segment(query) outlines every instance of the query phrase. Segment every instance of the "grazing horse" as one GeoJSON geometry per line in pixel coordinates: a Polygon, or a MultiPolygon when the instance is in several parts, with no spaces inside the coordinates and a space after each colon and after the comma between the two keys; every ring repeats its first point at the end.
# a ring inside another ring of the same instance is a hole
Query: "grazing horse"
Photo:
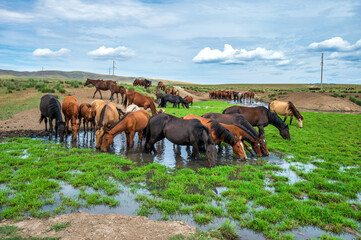
{"type": "Polygon", "coordinates": [[[161,98],[164,94],[159,90],[157,88],[156,93],[156,97],[157,103],[159,106],[161,99],[161,98]]]}
{"type": "Polygon", "coordinates": [[[183,98],[189,103],[187,104],[191,104],[192,107],[193,103],[193,97],[191,96],[187,96],[183,98]]]}
{"type": "Polygon", "coordinates": [[[90,84],[94,85],[94,86],[96,89],[95,93],[94,91],[93,100],[94,98],[96,93],[98,90],[101,97],[102,100],[102,95],[100,90],[107,91],[105,90],[110,90],[112,89],[114,84],[116,84],[116,82],[112,80],[98,80],[100,79],[94,80],[87,78],[86,82],[85,82],[84,86],[86,86],[90,84]]]}
{"type": "Polygon", "coordinates": [[[152,115],[157,114],[156,109],[154,101],[148,96],[143,95],[135,91],[128,91],[126,94],[123,105],[125,106],[123,107],[127,107],[127,103],[132,104],[132,103],[140,107],[143,107],[146,111],[149,107],[151,109],[152,115]]]}
{"type": "Polygon", "coordinates": [[[162,82],[160,81],[159,83],[158,81],[157,90],[160,89],[163,91],[167,90],[166,89],[166,85],[162,82]]]}
{"type": "Polygon", "coordinates": [[[59,135],[60,141],[63,141],[63,137],[65,132],[65,123],[62,116],[61,111],[61,105],[60,103],[54,95],[47,94],[41,97],[40,108],[41,116],[39,122],[40,123],[41,123],[43,119],[45,123],[45,131],[47,131],[47,118],[49,118],[49,132],[52,133],[53,131],[53,119],[55,119],[55,137],[56,135],[56,138],[59,131],[59,135]]]}
{"type": "Polygon", "coordinates": [[[226,128],[221,125],[215,120],[213,120],[201,117],[194,115],[190,114],[185,116],[184,115],[183,119],[197,119],[206,127],[207,127],[210,132],[210,135],[215,144],[219,143],[219,146],[221,146],[221,142],[225,142],[230,145],[231,145],[234,153],[242,160],[246,160],[248,158],[247,157],[244,150],[242,140],[241,138],[237,138],[226,128]]]}
{"type": "Polygon", "coordinates": [[[110,90],[111,90],[111,96],[109,100],[113,101],[113,95],[116,94],[117,96],[117,103],[119,103],[119,99],[118,94],[120,94],[122,98],[121,104],[122,104],[124,100],[124,96],[126,93],[126,88],[122,86],[118,86],[117,84],[114,84],[110,90]]]}
{"type": "Polygon", "coordinates": [[[274,126],[278,129],[281,136],[286,140],[290,140],[289,128],[278,116],[278,115],[272,112],[268,109],[262,106],[255,107],[233,106],[226,109],[221,113],[226,114],[240,114],[253,126],[258,126],[260,138],[264,138],[265,134],[264,127],[271,123],[274,126]]]}
{"type": "Polygon", "coordinates": [[[215,166],[216,156],[217,150],[214,143],[212,139],[209,135],[209,131],[206,127],[202,125],[200,121],[195,119],[187,120],[170,115],[168,114],[162,113],[151,117],[148,122],[146,130],[146,136],[145,151],[157,153],[157,152],[154,146],[155,143],[165,138],[175,144],[182,145],[193,145],[193,153],[198,160],[199,158],[199,151],[198,146],[202,146],[206,145],[206,154],[210,167],[215,166]]]}
{"type": "Polygon", "coordinates": [[[125,115],[114,125],[110,129],[106,129],[106,130],[103,136],[101,147],[101,151],[106,151],[113,142],[115,136],[119,134],[124,131],[126,135],[126,143],[128,148],[133,148],[134,138],[135,132],[138,132],[139,142],[141,142],[143,137],[142,131],[146,128],[150,115],[146,110],[140,110],[136,112],[130,112],[125,115]]]}
{"type": "Polygon", "coordinates": [[[135,79],[133,83],[133,86],[144,86],[146,88],[150,87],[152,84],[153,83],[149,80],[145,79],[135,79]]]}
{"type": "Polygon", "coordinates": [[[303,126],[303,117],[296,108],[293,103],[289,101],[288,102],[276,100],[274,101],[272,101],[269,106],[270,111],[275,112],[275,113],[280,115],[285,116],[283,121],[285,122],[288,116],[290,116],[290,126],[294,115],[295,117],[299,128],[302,128],[303,126]]]}
{"type": "Polygon", "coordinates": [[[173,95],[179,95],[179,90],[175,89],[177,88],[172,87],[170,91],[170,94],[173,95]]]}
{"type": "Polygon", "coordinates": [[[99,105],[96,111],[96,148],[99,148],[101,144],[102,136],[104,135],[105,129],[105,128],[109,128],[115,124],[119,119],[119,113],[117,109],[115,104],[111,102],[109,102],[103,105],[99,105]],[[99,108],[101,109],[99,112],[99,108]]]}
{"type": "MultiPolygon", "coordinates": [[[[263,149],[267,149],[267,150],[261,152],[263,156],[267,156],[269,155],[269,151],[268,150],[266,141],[264,138],[260,137],[258,133],[246,119],[240,114],[228,114],[212,113],[208,113],[202,116],[202,117],[214,119],[218,121],[220,123],[229,124],[238,126],[255,139],[257,139],[258,142],[261,146],[261,150],[263,149]]],[[[257,147],[254,145],[252,145],[252,147],[257,147]]]]}
{"type": "Polygon", "coordinates": [[[164,94],[161,98],[160,108],[161,107],[166,107],[168,101],[169,102],[173,103],[173,108],[177,106],[178,106],[178,109],[180,104],[181,104],[187,108],[188,109],[189,109],[189,105],[188,102],[178,95],[164,94]]]}
{"type": "Polygon", "coordinates": [[[79,115],[80,107],[76,99],[72,96],[68,96],[64,98],[62,105],[62,111],[65,117],[66,129],[66,135],[68,134],[69,128],[69,121],[71,121],[72,133],[72,139],[76,139],[80,124],[80,121],[78,124],[77,121],[79,115]]]}
{"type": "Polygon", "coordinates": [[[83,123],[84,129],[86,132],[89,131],[89,121],[90,123],[90,128],[92,132],[94,128],[95,130],[95,119],[96,113],[94,108],[88,103],[83,103],[80,105],[79,118],[79,128],[81,124],[81,120],[83,119],[83,123]]]}

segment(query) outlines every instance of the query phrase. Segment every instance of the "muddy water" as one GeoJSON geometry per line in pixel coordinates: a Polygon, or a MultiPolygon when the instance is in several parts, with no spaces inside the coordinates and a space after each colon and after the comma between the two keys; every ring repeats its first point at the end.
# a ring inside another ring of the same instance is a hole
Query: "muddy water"
{"type": "Polygon", "coordinates": [[[232,100],[230,101],[226,101],[231,104],[236,104],[248,107],[253,107],[262,106],[267,108],[268,110],[269,106],[269,103],[264,102],[262,101],[258,101],[254,100],[253,102],[246,101],[236,102],[232,100]]]}

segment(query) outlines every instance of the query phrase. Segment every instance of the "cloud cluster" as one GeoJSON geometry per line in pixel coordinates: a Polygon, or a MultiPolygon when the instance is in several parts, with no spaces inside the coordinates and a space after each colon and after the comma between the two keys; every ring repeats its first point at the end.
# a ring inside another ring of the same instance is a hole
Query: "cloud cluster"
{"type": "Polygon", "coordinates": [[[65,48],[62,48],[57,51],[53,51],[47,48],[39,48],[33,51],[33,56],[38,57],[49,58],[66,57],[70,56],[70,50],[65,48]]]}
{"type": "Polygon", "coordinates": [[[193,62],[198,63],[210,63],[233,64],[242,64],[248,61],[260,60],[273,61],[278,61],[278,65],[286,65],[291,61],[287,59],[283,53],[278,51],[268,50],[264,48],[259,47],[254,50],[248,51],[244,49],[235,49],[229,44],[225,44],[223,51],[216,49],[212,49],[208,47],[203,49],[193,58],[193,62]]]}
{"type": "Polygon", "coordinates": [[[122,46],[120,46],[116,48],[112,48],[110,47],[108,48],[104,46],[101,47],[95,50],[88,52],[88,55],[95,59],[100,60],[120,60],[122,61],[127,60],[135,55],[135,53],[130,49],[126,47],[122,46]]]}

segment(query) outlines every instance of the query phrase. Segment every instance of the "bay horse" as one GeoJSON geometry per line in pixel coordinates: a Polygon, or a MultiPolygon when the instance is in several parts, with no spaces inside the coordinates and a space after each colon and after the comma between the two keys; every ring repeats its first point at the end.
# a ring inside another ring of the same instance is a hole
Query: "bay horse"
{"type": "Polygon", "coordinates": [[[253,126],[257,126],[259,130],[259,134],[260,138],[264,138],[265,134],[264,127],[271,123],[274,126],[278,129],[281,136],[286,140],[290,140],[289,127],[279,118],[277,114],[272,112],[268,109],[262,106],[255,107],[233,106],[226,109],[221,113],[226,114],[240,114],[253,126]]]}
{"type": "Polygon", "coordinates": [[[245,92],[243,95],[243,99],[244,97],[245,102],[247,102],[247,98],[248,98],[250,103],[254,102],[255,93],[252,91],[247,91],[249,92],[245,92]]]}
{"type": "Polygon", "coordinates": [[[179,95],[179,90],[175,89],[177,88],[172,87],[170,90],[170,94],[173,95],[179,95]]]}
{"type": "Polygon", "coordinates": [[[146,111],[149,107],[151,109],[152,115],[153,115],[157,114],[155,104],[153,100],[148,96],[143,95],[135,91],[131,90],[132,91],[127,91],[125,98],[123,103],[124,107],[127,107],[127,103],[132,104],[132,103],[140,107],[143,107],[146,111]]]}
{"type": "Polygon", "coordinates": [[[102,138],[101,151],[106,151],[113,142],[115,136],[121,133],[121,132],[125,132],[126,136],[126,142],[128,149],[133,147],[135,133],[138,132],[139,142],[142,142],[143,135],[142,132],[147,126],[150,115],[147,111],[143,110],[137,110],[139,111],[127,113],[116,123],[109,129],[106,129],[102,138]]]}
{"type": "Polygon", "coordinates": [[[180,96],[178,95],[164,94],[161,98],[161,102],[159,106],[162,107],[166,107],[168,101],[169,102],[173,103],[173,108],[177,106],[180,108],[179,105],[181,104],[187,108],[188,109],[189,109],[189,105],[187,101],[180,96]]]}
{"type": "Polygon", "coordinates": [[[100,79],[95,80],[87,78],[86,83],[85,81],[84,86],[86,86],[90,84],[92,84],[96,89],[92,98],[94,99],[96,93],[98,90],[101,97],[102,100],[102,95],[100,90],[106,91],[107,90],[111,90],[114,84],[116,84],[116,82],[112,80],[98,80],[100,79]]]}
{"type": "Polygon", "coordinates": [[[152,152],[157,153],[154,144],[162,139],[167,138],[171,142],[175,144],[182,145],[193,145],[193,153],[196,158],[199,159],[199,150],[198,146],[202,146],[206,145],[206,156],[210,167],[215,166],[217,150],[214,143],[212,139],[209,135],[209,131],[206,127],[202,125],[200,121],[196,119],[187,120],[170,115],[165,113],[161,113],[153,116],[149,119],[145,135],[146,139],[145,148],[145,152],[152,152]]]}
{"type": "Polygon", "coordinates": [[[126,88],[122,86],[119,86],[115,83],[110,90],[111,90],[111,96],[109,100],[112,101],[113,101],[113,95],[116,94],[117,98],[117,103],[119,103],[119,99],[118,94],[120,94],[122,98],[121,104],[122,104],[124,100],[124,96],[126,93],[126,88]]]}
{"type": "Polygon", "coordinates": [[[184,96],[184,100],[185,100],[189,103],[187,104],[191,104],[192,107],[193,103],[193,97],[191,96],[186,96],[185,98],[184,96]]]}
{"type": "Polygon", "coordinates": [[[248,158],[247,157],[245,153],[241,137],[236,138],[232,133],[231,131],[230,131],[215,120],[213,120],[205,118],[195,115],[190,114],[185,116],[184,115],[183,119],[197,119],[206,127],[207,127],[210,132],[210,135],[215,144],[219,143],[219,146],[221,146],[221,142],[224,142],[232,146],[233,153],[242,160],[246,160],[248,158]]]}
{"type": "Polygon", "coordinates": [[[117,109],[115,104],[111,102],[109,102],[102,105],[100,104],[96,110],[96,148],[98,148],[101,146],[102,136],[104,135],[105,129],[105,128],[109,128],[113,126],[119,119],[119,113],[117,109]],[[100,111],[98,110],[101,109],[100,111]]]}
{"type": "Polygon", "coordinates": [[[65,131],[65,123],[62,116],[61,111],[61,105],[60,103],[55,96],[50,94],[47,94],[41,97],[40,108],[41,116],[39,122],[40,124],[44,119],[45,125],[45,131],[47,131],[47,123],[48,119],[46,118],[49,118],[49,132],[52,133],[53,131],[53,121],[55,118],[55,137],[57,137],[59,131],[59,137],[60,141],[63,141],[63,139],[65,131]]]}
{"type": "Polygon", "coordinates": [[[66,129],[66,137],[69,131],[69,121],[71,121],[72,133],[72,138],[74,141],[77,137],[77,134],[79,129],[80,121],[78,124],[77,120],[79,115],[80,107],[76,99],[72,96],[68,96],[64,98],[62,105],[62,111],[65,117],[66,129]]]}
{"type": "MultiPolygon", "coordinates": [[[[257,139],[257,141],[261,146],[261,150],[264,149],[266,150],[261,152],[263,156],[268,156],[269,152],[267,147],[267,143],[265,139],[259,136],[258,132],[254,129],[250,123],[240,114],[229,114],[211,113],[207,113],[202,116],[202,117],[214,119],[221,123],[227,124],[234,125],[238,126],[251,136],[252,138],[257,139]]],[[[252,145],[251,143],[252,147],[256,147],[256,144],[252,145]]]]}
{"type": "Polygon", "coordinates": [[[158,81],[157,89],[161,89],[163,91],[167,90],[166,89],[166,85],[161,81],[159,83],[158,81]]]}
{"type": "Polygon", "coordinates": [[[270,111],[280,115],[285,116],[283,121],[285,122],[288,116],[290,116],[290,126],[294,115],[295,117],[299,128],[302,128],[303,126],[303,117],[299,112],[291,101],[286,102],[286,101],[275,100],[271,102],[269,106],[270,111]]]}
{"type": "Polygon", "coordinates": [[[83,103],[80,105],[79,118],[79,128],[81,124],[81,120],[83,120],[84,131],[88,132],[89,130],[89,122],[90,124],[90,128],[92,132],[94,128],[95,130],[95,120],[96,112],[94,108],[92,108],[91,104],[87,103],[83,103]]]}

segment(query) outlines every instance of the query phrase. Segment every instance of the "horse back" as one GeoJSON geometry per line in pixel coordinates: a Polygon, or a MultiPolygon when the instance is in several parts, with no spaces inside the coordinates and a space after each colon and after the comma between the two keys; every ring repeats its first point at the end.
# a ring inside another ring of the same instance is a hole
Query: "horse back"
{"type": "Polygon", "coordinates": [[[275,100],[270,103],[270,111],[274,112],[280,115],[293,115],[291,110],[289,108],[289,103],[284,101],[275,100]]]}

